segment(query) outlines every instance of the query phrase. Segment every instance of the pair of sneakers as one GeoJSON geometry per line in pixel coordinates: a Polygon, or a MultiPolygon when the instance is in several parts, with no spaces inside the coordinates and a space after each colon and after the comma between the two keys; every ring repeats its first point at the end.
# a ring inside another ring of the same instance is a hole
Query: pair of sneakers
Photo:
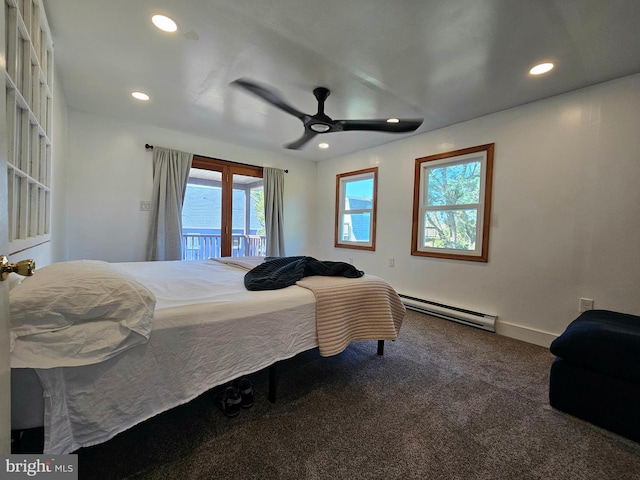
{"type": "Polygon", "coordinates": [[[224,415],[230,418],[238,416],[242,408],[249,408],[253,406],[254,398],[253,386],[250,380],[246,377],[242,377],[233,381],[214,396],[214,404],[222,411],[224,415]]]}

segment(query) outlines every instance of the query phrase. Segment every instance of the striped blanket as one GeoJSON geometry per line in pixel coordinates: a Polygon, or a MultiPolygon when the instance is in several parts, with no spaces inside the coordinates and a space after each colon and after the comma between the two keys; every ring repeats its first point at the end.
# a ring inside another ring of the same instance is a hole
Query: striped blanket
{"type": "Polygon", "coordinates": [[[353,340],[392,340],[396,339],[405,315],[405,308],[394,289],[380,278],[366,274],[361,278],[353,278],[318,276],[308,276],[295,283],[312,291],[316,298],[316,318],[318,342],[321,356],[330,356],[342,352],[353,340]]]}

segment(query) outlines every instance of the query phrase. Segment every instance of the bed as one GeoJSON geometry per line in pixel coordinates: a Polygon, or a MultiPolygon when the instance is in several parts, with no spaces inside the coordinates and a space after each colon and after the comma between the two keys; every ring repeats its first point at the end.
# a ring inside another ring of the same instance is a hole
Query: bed
{"type": "Polygon", "coordinates": [[[265,260],[259,257],[197,261],[111,263],[92,261],[65,262],[45,267],[10,291],[12,318],[12,430],[44,425],[44,453],[63,454],[106,441],[119,433],[159,413],[185,403],[215,387],[273,365],[317,346],[323,356],[338,354],[353,340],[395,340],[406,312],[395,291],[384,281],[368,274],[359,279],[313,276],[304,278],[295,285],[278,290],[248,291],[242,283],[246,273],[265,260]],[[118,282],[122,279],[128,284],[125,289],[118,282]],[[115,286],[108,284],[114,276],[115,286]]]}

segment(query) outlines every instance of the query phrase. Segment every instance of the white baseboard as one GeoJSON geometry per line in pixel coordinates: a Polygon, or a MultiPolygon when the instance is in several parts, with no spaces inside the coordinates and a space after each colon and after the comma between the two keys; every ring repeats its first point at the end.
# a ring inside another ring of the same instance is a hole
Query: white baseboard
{"type": "Polygon", "coordinates": [[[502,321],[498,318],[495,326],[497,334],[506,336],[512,338],[548,348],[557,335],[551,333],[533,329],[517,325],[502,321]]]}

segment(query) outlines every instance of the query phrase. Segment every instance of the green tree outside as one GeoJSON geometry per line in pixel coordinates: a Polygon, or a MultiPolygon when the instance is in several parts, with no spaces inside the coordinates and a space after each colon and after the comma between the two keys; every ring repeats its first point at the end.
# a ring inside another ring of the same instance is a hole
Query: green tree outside
{"type": "Polygon", "coordinates": [[[481,162],[474,161],[437,168],[429,168],[427,188],[427,209],[425,213],[425,246],[430,247],[463,250],[475,250],[478,210],[477,206],[480,200],[481,162]]]}
{"type": "Polygon", "coordinates": [[[264,197],[264,191],[263,187],[258,189],[252,189],[250,193],[251,197],[251,206],[254,210],[260,225],[260,229],[257,229],[257,234],[261,236],[266,236],[265,218],[264,197]]]}

